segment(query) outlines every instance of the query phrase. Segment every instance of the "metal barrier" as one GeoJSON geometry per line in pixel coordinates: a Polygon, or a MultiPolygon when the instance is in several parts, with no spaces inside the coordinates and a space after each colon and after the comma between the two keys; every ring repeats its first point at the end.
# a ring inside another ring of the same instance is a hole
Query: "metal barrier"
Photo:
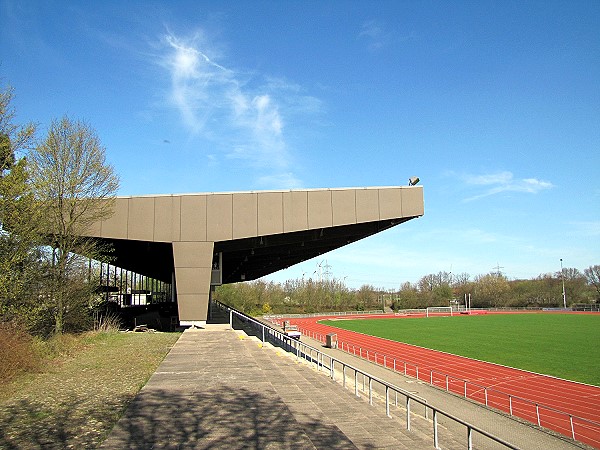
{"type": "Polygon", "coordinates": [[[234,318],[238,319],[242,327],[255,327],[257,335],[263,343],[269,342],[295,355],[296,359],[302,359],[316,366],[317,371],[325,371],[332,380],[336,381],[336,369],[342,377],[341,383],[347,390],[348,382],[348,370],[354,381],[354,394],[359,397],[359,374],[362,378],[363,385],[363,392],[367,392],[365,386],[368,382],[368,394],[369,404],[373,406],[374,388],[374,383],[379,385],[385,391],[385,409],[387,417],[392,417],[390,413],[391,402],[389,394],[394,394],[394,405],[399,407],[398,396],[404,399],[406,429],[411,431],[411,417],[414,413],[414,404],[421,405],[425,413],[425,418],[428,419],[428,413],[432,412],[432,433],[434,448],[439,448],[439,441],[438,428],[439,416],[443,416],[466,428],[466,445],[469,450],[473,449],[473,431],[507,448],[518,449],[516,446],[443,410],[428,404],[426,400],[340,360],[298,340],[292,339],[280,331],[251,317],[218,302],[213,302],[229,313],[229,325],[234,329],[234,318]]]}
{"type": "MultiPolygon", "coordinates": [[[[587,442],[587,438],[591,434],[600,435],[600,423],[587,419],[514,395],[476,383],[448,375],[442,372],[427,368],[380,353],[340,341],[338,341],[338,349],[346,352],[410,377],[426,382],[430,385],[471,400],[473,400],[506,413],[512,416],[527,420],[541,427],[549,428],[575,440],[584,438],[583,442],[587,442]]],[[[300,328],[301,333],[320,342],[325,342],[325,335],[300,328]]]]}

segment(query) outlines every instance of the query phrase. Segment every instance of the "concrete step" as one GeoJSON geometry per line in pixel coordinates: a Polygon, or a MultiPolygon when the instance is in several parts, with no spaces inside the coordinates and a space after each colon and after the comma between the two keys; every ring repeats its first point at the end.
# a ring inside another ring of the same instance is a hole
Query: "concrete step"
{"type": "MultiPolygon", "coordinates": [[[[392,411],[393,418],[386,417],[385,409],[377,398],[373,406],[369,405],[366,395],[355,396],[353,390],[346,389],[326,375],[280,349],[262,343],[256,338],[218,326],[185,331],[143,389],[138,394],[100,448],[105,449],[270,449],[298,450],[329,449],[418,449],[433,447],[431,420],[412,414],[412,431],[407,431],[402,408],[392,411]]],[[[463,449],[467,446],[464,432],[454,434],[440,426],[440,449],[463,449]]]]}
{"type": "MultiPolygon", "coordinates": [[[[320,372],[280,349],[265,346],[262,350],[258,340],[254,338],[245,338],[248,350],[263,369],[269,371],[271,383],[280,397],[290,410],[305,432],[318,447],[317,441],[311,432],[311,424],[320,421],[325,421],[337,427],[357,448],[432,448],[433,444],[432,421],[415,414],[411,414],[411,431],[406,430],[405,410],[401,408],[392,408],[392,418],[386,417],[384,404],[378,399],[373,406],[368,404],[368,394],[360,393],[358,398],[352,390],[344,389],[340,384],[334,381],[324,372],[320,372]]],[[[443,448],[465,448],[466,441],[463,435],[460,440],[451,437],[445,440],[443,448]]]]}

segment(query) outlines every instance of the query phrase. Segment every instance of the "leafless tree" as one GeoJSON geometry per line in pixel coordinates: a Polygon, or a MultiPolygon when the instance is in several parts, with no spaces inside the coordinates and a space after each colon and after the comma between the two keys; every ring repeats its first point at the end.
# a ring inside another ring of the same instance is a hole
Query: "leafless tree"
{"type": "Polygon", "coordinates": [[[597,292],[599,299],[600,297],[600,265],[594,265],[589,267],[584,270],[584,274],[589,284],[594,286],[597,292]]]}
{"type": "Polygon", "coordinates": [[[111,215],[114,202],[114,196],[119,186],[119,180],[112,166],[106,162],[105,151],[95,131],[85,122],[72,120],[67,117],[51,122],[46,139],[30,153],[29,162],[32,184],[37,200],[44,206],[47,231],[51,237],[52,255],[52,290],[46,296],[52,304],[54,319],[54,333],[63,333],[68,313],[77,310],[74,305],[79,305],[87,299],[80,289],[69,289],[69,275],[81,274],[81,255],[96,256],[98,252],[97,243],[84,237],[92,224],[111,215]]]}

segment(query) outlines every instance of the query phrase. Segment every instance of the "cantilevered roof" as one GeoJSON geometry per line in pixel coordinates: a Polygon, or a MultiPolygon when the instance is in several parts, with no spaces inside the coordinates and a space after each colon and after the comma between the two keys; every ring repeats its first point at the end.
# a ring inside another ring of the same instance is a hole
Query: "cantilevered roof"
{"type": "Polygon", "coordinates": [[[227,283],[255,279],[296,264],[420,216],[424,213],[423,191],[421,186],[236,192],[122,197],[116,199],[113,217],[93,225],[89,235],[112,244],[115,265],[170,283],[174,269],[173,243],[212,242],[216,253],[222,252],[222,282],[227,283]]]}

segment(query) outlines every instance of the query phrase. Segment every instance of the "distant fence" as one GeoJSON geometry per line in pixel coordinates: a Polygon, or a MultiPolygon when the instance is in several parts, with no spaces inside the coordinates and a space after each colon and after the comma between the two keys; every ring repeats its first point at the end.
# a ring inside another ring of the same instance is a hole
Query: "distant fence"
{"type": "Polygon", "coordinates": [[[229,313],[229,322],[232,329],[236,326],[246,329],[253,328],[255,334],[263,343],[269,342],[294,354],[297,359],[302,359],[314,365],[318,371],[325,371],[332,380],[336,380],[336,370],[344,388],[353,387],[355,396],[359,396],[359,381],[362,380],[364,393],[368,393],[369,404],[373,405],[374,384],[378,385],[384,393],[386,416],[391,417],[391,407],[402,406],[405,410],[405,422],[407,430],[411,430],[411,419],[414,412],[414,404],[419,405],[424,410],[427,420],[431,411],[431,434],[434,448],[439,448],[438,422],[440,417],[446,417],[455,423],[464,427],[466,431],[466,449],[473,450],[473,435],[490,440],[506,448],[517,449],[518,447],[502,439],[455,416],[429,404],[425,399],[363,371],[300,341],[290,338],[280,331],[253,318],[218,302],[214,303],[229,313]],[[398,403],[398,396],[403,400],[398,403]],[[394,401],[390,400],[393,395],[394,401]]]}
{"type": "MultiPolygon", "coordinates": [[[[325,312],[297,314],[274,314],[264,315],[263,318],[270,321],[282,319],[296,319],[322,317],[339,316],[368,315],[392,314],[382,310],[370,310],[368,311],[359,311],[325,312]]],[[[453,312],[484,311],[538,311],[542,311],[543,307],[501,307],[475,308],[469,309],[462,305],[455,305],[451,307],[453,312]]],[[[426,315],[427,308],[415,308],[411,309],[404,309],[395,311],[395,315],[426,315]]]]}
{"type": "Polygon", "coordinates": [[[362,315],[366,315],[385,314],[385,311],[381,310],[371,310],[367,311],[355,311],[333,312],[308,313],[304,314],[290,314],[268,315],[263,316],[264,320],[269,320],[285,318],[308,318],[330,316],[362,315]]]}
{"type": "Polygon", "coordinates": [[[576,304],[572,305],[572,311],[593,312],[600,312],[600,304],[576,304]]]}

